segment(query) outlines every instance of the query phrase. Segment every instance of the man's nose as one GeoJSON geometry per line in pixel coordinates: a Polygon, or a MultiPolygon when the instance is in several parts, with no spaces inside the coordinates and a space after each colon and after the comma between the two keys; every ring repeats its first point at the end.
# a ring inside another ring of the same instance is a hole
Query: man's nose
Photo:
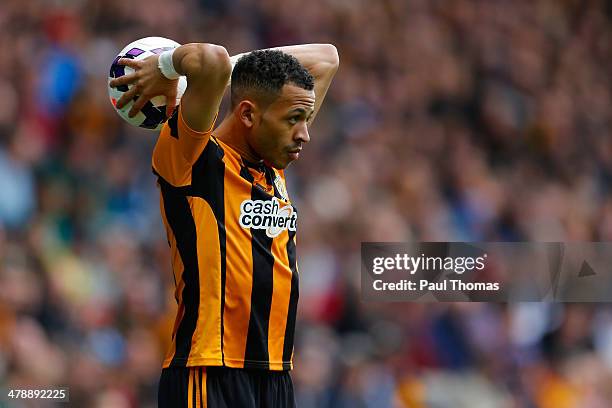
{"type": "Polygon", "coordinates": [[[298,141],[305,143],[309,142],[310,140],[307,124],[304,121],[297,130],[295,137],[295,140],[298,141]]]}

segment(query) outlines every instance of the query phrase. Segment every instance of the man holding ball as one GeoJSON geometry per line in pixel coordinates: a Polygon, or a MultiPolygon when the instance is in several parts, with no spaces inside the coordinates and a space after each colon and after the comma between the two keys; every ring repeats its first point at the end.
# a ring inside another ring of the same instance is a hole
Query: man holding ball
{"type": "Polygon", "coordinates": [[[222,46],[201,43],[184,45],[140,61],[120,58],[119,63],[133,68],[136,72],[111,80],[110,86],[133,85],[117,102],[117,109],[136,99],[130,111],[132,117],[154,96],[166,95],[169,120],[163,126],[153,153],[152,167],[159,180],[161,213],[171,251],[178,311],[172,335],[172,345],[163,363],[158,399],[160,407],[294,407],[295,403],[289,371],[292,367],[293,344],[298,296],[298,271],[295,246],[298,215],[286,192],[284,169],[299,156],[304,144],[310,140],[308,129],[319,109],[340,62],[334,45],[324,44],[297,45],[242,54],[231,58],[222,46]],[[219,106],[231,78],[231,109],[220,125],[215,128],[219,106]],[[178,107],[173,106],[179,75],[187,76],[187,87],[178,107]]]}

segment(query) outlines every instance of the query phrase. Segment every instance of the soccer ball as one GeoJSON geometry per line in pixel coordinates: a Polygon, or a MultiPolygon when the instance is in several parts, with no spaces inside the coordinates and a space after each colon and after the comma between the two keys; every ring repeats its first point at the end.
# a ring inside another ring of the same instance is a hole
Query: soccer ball
{"type": "MultiPolygon", "coordinates": [[[[111,101],[116,111],[124,120],[132,125],[142,128],[152,130],[160,130],[166,119],[166,96],[158,96],[153,98],[145,104],[143,108],[132,119],[127,115],[135,101],[130,101],[121,109],[116,109],[116,104],[124,92],[128,91],[132,85],[122,85],[115,88],[108,87],[108,93],[111,101]]],[[[129,44],[121,50],[114,60],[111,66],[108,81],[122,76],[134,72],[132,68],[118,64],[119,58],[127,58],[141,60],[153,55],[180,46],[180,44],[170,39],[159,37],[147,37],[135,41],[129,44]]],[[[177,93],[177,106],[187,86],[186,77],[182,76],[179,79],[177,93]]]]}

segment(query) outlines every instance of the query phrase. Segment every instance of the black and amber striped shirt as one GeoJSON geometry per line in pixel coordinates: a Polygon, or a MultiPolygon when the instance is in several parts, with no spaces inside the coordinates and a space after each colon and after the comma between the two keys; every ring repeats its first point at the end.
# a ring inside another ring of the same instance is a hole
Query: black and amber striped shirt
{"type": "Polygon", "coordinates": [[[212,135],[212,128],[207,132],[195,132],[184,121],[179,107],[162,129],[153,153],[152,164],[160,190],[160,208],[170,247],[178,310],[172,335],[172,344],[162,366],[220,366],[285,370],[292,369],[293,342],[298,298],[298,274],[295,249],[297,213],[287,196],[283,171],[263,165],[256,166],[246,163],[236,151],[212,135]]]}

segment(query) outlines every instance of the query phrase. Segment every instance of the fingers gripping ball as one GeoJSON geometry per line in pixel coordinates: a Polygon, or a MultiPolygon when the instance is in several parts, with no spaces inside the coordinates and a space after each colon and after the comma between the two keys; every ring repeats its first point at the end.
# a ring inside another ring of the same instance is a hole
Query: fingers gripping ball
{"type": "MultiPolygon", "coordinates": [[[[142,128],[152,130],[160,130],[166,119],[166,96],[157,96],[148,101],[141,110],[134,117],[130,118],[128,114],[131,108],[138,96],[124,106],[120,109],[116,109],[116,104],[123,94],[129,90],[132,85],[121,85],[114,88],[108,86],[108,93],[112,104],[116,111],[124,120],[132,125],[142,128]]],[[[163,37],[148,37],[134,41],[121,50],[114,60],[111,66],[108,81],[112,79],[133,73],[134,69],[130,67],[118,64],[119,58],[128,58],[136,60],[143,60],[152,55],[180,46],[177,42],[163,37]]],[[[186,77],[182,76],[179,79],[177,93],[177,106],[187,86],[186,77]]]]}

